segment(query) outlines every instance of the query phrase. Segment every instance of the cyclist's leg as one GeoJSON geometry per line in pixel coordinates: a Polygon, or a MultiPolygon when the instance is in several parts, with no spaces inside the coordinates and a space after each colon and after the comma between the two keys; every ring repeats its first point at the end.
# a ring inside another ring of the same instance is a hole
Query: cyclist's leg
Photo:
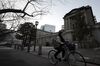
{"type": "Polygon", "coordinates": [[[65,54],[65,50],[62,49],[62,58],[64,58],[65,54]]]}
{"type": "Polygon", "coordinates": [[[57,50],[57,51],[54,55],[57,60],[58,58],[57,57],[58,55],[61,51],[62,50],[57,50]]]}
{"type": "Polygon", "coordinates": [[[66,53],[65,55],[66,51],[64,50],[62,50],[62,60],[64,61],[68,60],[66,58],[66,53]]]}
{"type": "Polygon", "coordinates": [[[62,58],[66,57],[65,56],[65,52],[64,45],[63,43],[61,48],[62,54],[62,58]]]}
{"type": "Polygon", "coordinates": [[[58,48],[57,52],[54,54],[56,60],[57,58],[60,62],[61,60],[61,58],[58,58],[58,56],[60,53],[61,52],[62,52],[61,48],[58,48]]]}

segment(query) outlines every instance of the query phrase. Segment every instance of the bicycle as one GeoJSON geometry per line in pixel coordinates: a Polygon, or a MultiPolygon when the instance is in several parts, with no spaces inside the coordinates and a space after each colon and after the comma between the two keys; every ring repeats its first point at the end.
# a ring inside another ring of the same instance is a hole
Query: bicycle
{"type": "MultiPolygon", "coordinates": [[[[58,57],[62,60],[60,61],[57,59],[56,59],[54,55],[57,51],[54,49],[49,51],[48,56],[48,58],[50,62],[51,63],[55,65],[59,62],[63,61],[66,62],[67,62],[69,66],[87,66],[86,63],[85,58],[82,56],[84,55],[82,55],[78,52],[76,50],[74,46],[74,49],[72,49],[72,47],[65,45],[64,46],[65,54],[64,61],[61,54],[63,53],[58,53],[60,54],[56,57],[58,57]]],[[[71,44],[69,45],[74,45],[75,46],[75,44],[71,44]]]]}

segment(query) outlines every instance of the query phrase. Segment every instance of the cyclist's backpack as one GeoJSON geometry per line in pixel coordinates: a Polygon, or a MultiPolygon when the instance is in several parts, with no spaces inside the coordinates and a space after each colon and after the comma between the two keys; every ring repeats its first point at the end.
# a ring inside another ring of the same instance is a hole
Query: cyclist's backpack
{"type": "Polygon", "coordinates": [[[70,50],[75,50],[75,44],[71,43],[68,41],[65,42],[69,49],[70,50]]]}
{"type": "Polygon", "coordinates": [[[75,50],[75,44],[70,43],[68,46],[69,46],[69,50],[75,50]]]}

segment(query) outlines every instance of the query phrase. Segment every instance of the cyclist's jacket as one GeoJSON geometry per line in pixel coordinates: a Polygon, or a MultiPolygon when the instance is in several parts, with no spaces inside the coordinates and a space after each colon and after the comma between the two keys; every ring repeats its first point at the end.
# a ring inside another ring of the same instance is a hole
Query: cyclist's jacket
{"type": "Polygon", "coordinates": [[[63,33],[61,32],[59,32],[58,35],[60,37],[60,41],[64,43],[65,45],[66,43],[66,47],[67,45],[70,50],[75,50],[75,44],[70,43],[69,41],[65,41],[61,34],[63,33]]]}
{"type": "Polygon", "coordinates": [[[65,41],[61,34],[63,33],[61,32],[59,32],[58,35],[60,37],[60,41],[64,43],[65,41]]]}

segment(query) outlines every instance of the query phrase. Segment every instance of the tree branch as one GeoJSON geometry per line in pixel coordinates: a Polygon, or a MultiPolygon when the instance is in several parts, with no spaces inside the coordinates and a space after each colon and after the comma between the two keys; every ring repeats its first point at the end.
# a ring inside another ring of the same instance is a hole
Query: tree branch
{"type": "Polygon", "coordinates": [[[1,11],[0,9],[0,14],[11,12],[16,13],[24,13],[22,14],[27,15],[33,17],[33,15],[31,15],[21,10],[17,9],[2,9],[1,11]]]}

